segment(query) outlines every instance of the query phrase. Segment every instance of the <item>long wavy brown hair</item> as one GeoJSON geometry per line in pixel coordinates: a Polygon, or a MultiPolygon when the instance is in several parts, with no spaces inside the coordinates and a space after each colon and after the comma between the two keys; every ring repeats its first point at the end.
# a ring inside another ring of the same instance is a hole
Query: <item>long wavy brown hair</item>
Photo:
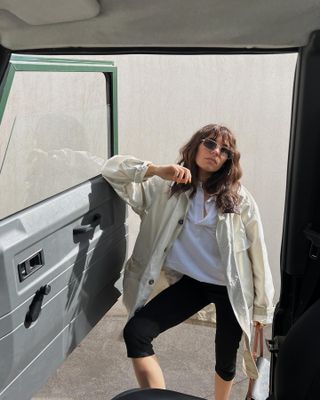
{"type": "Polygon", "coordinates": [[[199,168],[195,161],[198,148],[202,140],[210,136],[215,140],[220,136],[224,145],[232,150],[233,154],[232,159],[227,159],[219,170],[212,173],[208,179],[202,183],[205,191],[216,196],[216,205],[218,209],[224,213],[239,213],[239,203],[240,199],[239,194],[240,183],[239,181],[242,175],[242,171],[239,162],[240,158],[240,154],[236,146],[236,140],[234,136],[228,128],[215,124],[209,124],[198,130],[184,146],[180,150],[180,157],[178,164],[182,165],[190,170],[192,175],[192,180],[190,184],[174,183],[171,188],[170,192],[170,196],[186,191],[192,188],[191,197],[195,194],[199,181],[199,168]]]}

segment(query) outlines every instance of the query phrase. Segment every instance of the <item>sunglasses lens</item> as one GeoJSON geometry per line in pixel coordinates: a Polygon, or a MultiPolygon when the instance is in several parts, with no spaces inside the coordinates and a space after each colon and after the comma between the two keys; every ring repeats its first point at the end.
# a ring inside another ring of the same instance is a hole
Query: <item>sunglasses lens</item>
{"type": "Polygon", "coordinates": [[[229,149],[223,148],[222,147],[221,152],[226,158],[231,159],[232,157],[232,153],[229,149]]]}
{"type": "Polygon", "coordinates": [[[214,141],[209,139],[205,139],[203,142],[204,146],[210,150],[213,150],[217,148],[217,143],[214,141]]]}

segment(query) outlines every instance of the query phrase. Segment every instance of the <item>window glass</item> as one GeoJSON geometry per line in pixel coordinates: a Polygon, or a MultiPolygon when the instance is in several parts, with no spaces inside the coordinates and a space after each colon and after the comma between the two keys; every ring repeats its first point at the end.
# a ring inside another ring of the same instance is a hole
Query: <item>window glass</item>
{"type": "Polygon", "coordinates": [[[108,91],[108,77],[101,73],[89,72],[45,72],[19,71],[15,74],[0,129],[0,188],[1,194],[0,219],[87,180],[99,174],[104,160],[109,155],[110,107],[107,103],[108,91]]]}

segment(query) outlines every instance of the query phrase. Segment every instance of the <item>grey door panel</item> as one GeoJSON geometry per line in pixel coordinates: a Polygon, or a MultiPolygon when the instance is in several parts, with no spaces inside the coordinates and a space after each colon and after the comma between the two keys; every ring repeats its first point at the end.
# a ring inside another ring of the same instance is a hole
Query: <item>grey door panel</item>
{"type": "Polygon", "coordinates": [[[105,181],[98,177],[8,218],[0,223],[0,355],[0,398],[28,399],[42,384],[104,314],[115,302],[121,293],[120,283],[121,271],[126,252],[126,212],[124,204],[105,181]],[[26,323],[26,316],[37,291],[46,284],[51,286],[50,294],[44,295],[38,320],[30,324],[26,323]],[[35,270],[21,280],[18,266],[29,260],[33,255],[34,265],[27,267],[35,270]],[[41,258],[34,256],[40,253],[41,258]]]}
{"type": "MultiPolygon", "coordinates": [[[[61,331],[29,365],[10,383],[0,395],[1,400],[16,400],[30,399],[33,392],[40,388],[48,377],[60,366],[61,362],[83,338],[91,328],[88,325],[85,312],[81,312],[65,329],[61,331]]],[[[108,295],[110,299],[110,291],[115,291],[114,287],[107,286],[100,294],[100,298],[96,298],[95,305],[87,308],[86,313],[92,315],[95,313],[98,320],[104,313],[105,299],[108,295]]]]}

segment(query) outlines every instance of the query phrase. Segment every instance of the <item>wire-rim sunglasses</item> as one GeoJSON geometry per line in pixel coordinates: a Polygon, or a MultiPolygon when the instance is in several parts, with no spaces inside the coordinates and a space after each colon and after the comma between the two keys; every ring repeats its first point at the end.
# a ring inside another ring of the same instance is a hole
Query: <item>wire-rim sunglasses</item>
{"type": "Polygon", "coordinates": [[[202,139],[201,141],[206,148],[211,151],[215,150],[217,147],[220,151],[221,156],[227,159],[232,159],[233,157],[233,151],[230,149],[217,143],[216,141],[210,138],[204,138],[206,139],[202,139]]]}

